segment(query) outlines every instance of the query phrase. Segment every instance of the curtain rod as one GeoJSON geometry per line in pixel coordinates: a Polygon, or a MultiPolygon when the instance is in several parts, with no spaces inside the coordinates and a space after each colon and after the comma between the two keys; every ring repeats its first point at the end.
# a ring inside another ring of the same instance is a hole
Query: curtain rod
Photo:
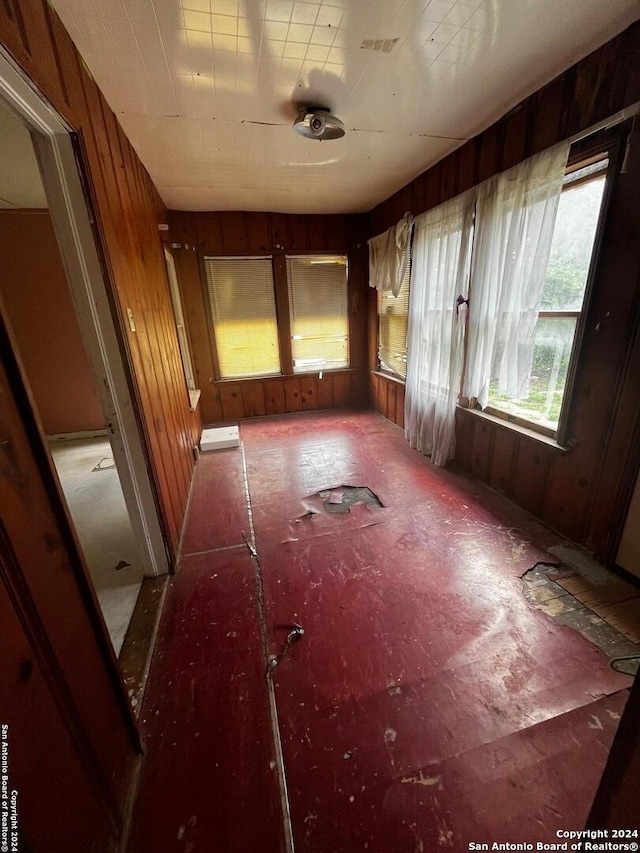
{"type": "Polygon", "coordinates": [[[607,118],[569,137],[566,141],[572,144],[588,137],[601,130],[608,129],[636,116],[640,113],[640,100],[607,118]]]}

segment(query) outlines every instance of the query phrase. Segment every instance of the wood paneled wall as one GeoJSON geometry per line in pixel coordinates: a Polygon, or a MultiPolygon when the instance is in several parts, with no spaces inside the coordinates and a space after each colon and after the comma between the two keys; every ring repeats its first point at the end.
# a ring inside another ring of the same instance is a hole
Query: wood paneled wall
{"type": "Polygon", "coordinates": [[[44,428],[48,435],[105,429],[105,421],[87,354],[84,346],[48,210],[0,210],[0,290],[44,428]]]}
{"type": "Polygon", "coordinates": [[[112,287],[115,311],[119,320],[124,346],[133,369],[135,391],[169,548],[175,555],[187,500],[193,466],[192,447],[196,444],[200,427],[197,415],[191,414],[182,369],[162,250],[157,225],[166,220],[166,211],[151,180],[123,132],[115,116],[82,61],[76,49],[54,10],[43,0],[4,0],[0,5],[0,42],[78,135],[79,148],[93,202],[106,275],[112,287]],[[122,319],[130,308],[135,322],[135,332],[122,319]]]}
{"type": "MultiPolygon", "coordinates": [[[[577,373],[570,420],[571,449],[562,451],[504,425],[460,409],[457,418],[457,464],[502,492],[575,541],[588,545],[603,559],[611,559],[620,514],[625,511],[624,493],[633,486],[634,473],[627,470],[639,429],[638,383],[640,379],[639,309],[640,301],[640,212],[637,201],[640,191],[640,128],[636,127],[624,174],[618,176],[613,193],[590,304],[577,373]]],[[[397,221],[409,209],[415,216],[563,139],[568,138],[640,100],[640,23],[636,23],[526,100],[493,125],[408,184],[372,211],[370,235],[378,234],[397,221]]],[[[369,385],[373,407],[396,423],[402,423],[398,409],[399,391],[389,379],[371,372],[369,385]]],[[[375,367],[376,302],[369,300],[369,364],[372,371],[375,367]]]]}
{"type": "Polygon", "coordinates": [[[170,230],[166,238],[170,244],[180,244],[180,248],[172,248],[184,302],[198,387],[202,390],[201,409],[203,422],[236,421],[242,418],[328,408],[364,405],[367,399],[366,383],[367,347],[367,273],[366,217],[331,215],[292,215],[269,213],[229,212],[196,213],[172,211],[170,215],[170,230]],[[351,366],[350,370],[325,372],[320,380],[317,373],[243,380],[215,381],[201,266],[201,256],[269,254],[277,259],[296,252],[333,252],[349,255],[349,283],[348,298],[351,366]]]}

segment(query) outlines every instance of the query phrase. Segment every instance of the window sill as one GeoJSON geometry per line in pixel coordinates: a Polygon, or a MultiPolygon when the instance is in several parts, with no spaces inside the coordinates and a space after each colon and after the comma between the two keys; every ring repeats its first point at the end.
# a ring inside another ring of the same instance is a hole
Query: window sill
{"type": "Polygon", "coordinates": [[[567,452],[570,448],[559,444],[556,439],[545,435],[535,430],[521,425],[481,410],[469,408],[462,406],[457,406],[458,409],[482,420],[488,421],[498,426],[535,440],[540,442],[562,453],[567,452]]]}
{"type": "Polygon", "coordinates": [[[354,373],[356,368],[350,367],[336,368],[320,370],[308,371],[297,373],[288,373],[268,374],[255,376],[235,377],[229,377],[212,380],[212,384],[217,385],[250,382],[279,380],[317,376],[321,373],[324,375],[333,375],[343,373],[354,373]]]}
{"type": "Polygon", "coordinates": [[[404,387],[405,385],[405,380],[398,376],[378,370],[371,370],[372,374],[383,378],[400,385],[404,387]]]}
{"type": "Polygon", "coordinates": [[[189,389],[188,393],[189,393],[190,408],[191,412],[196,412],[201,396],[201,389],[189,389]]]}

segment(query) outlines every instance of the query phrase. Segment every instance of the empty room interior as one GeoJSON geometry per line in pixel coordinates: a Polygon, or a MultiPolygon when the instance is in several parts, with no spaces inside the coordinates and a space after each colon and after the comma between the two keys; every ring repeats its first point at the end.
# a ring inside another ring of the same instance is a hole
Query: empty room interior
{"type": "Polygon", "coordinates": [[[640,165],[640,24],[636,0],[537,0],[90,0],[8,0],[0,4],[0,596],[2,635],[0,849],[39,853],[426,853],[477,850],[637,850],[640,821],[640,165]]]}

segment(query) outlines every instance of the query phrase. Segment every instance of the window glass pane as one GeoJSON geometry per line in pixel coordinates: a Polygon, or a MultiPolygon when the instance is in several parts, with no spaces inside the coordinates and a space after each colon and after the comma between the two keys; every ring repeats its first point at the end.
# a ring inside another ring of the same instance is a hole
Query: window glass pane
{"type": "Polygon", "coordinates": [[[172,254],[165,248],[165,257],[167,268],[170,291],[173,306],[179,345],[186,385],[188,390],[196,390],[195,382],[188,339],[183,313],[180,293],[174,259],[172,254]]]}
{"type": "Polygon", "coordinates": [[[208,294],[213,321],[221,378],[234,378],[274,374],[281,372],[271,258],[205,258],[208,294]]]}
{"type": "Polygon", "coordinates": [[[581,310],[585,287],[592,253],[605,180],[604,175],[587,182],[568,186],[561,195],[552,242],[541,310],[581,310]]]}
{"type": "Polygon", "coordinates": [[[499,395],[496,380],[490,384],[489,406],[552,430],[557,430],[577,323],[582,308],[606,177],[602,172],[608,162],[604,160],[567,175],[559,204],[552,242],[541,307],[541,313],[536,326],[534,342],[534,353],[529,396],[525,399],[515,400],[499,395]],[[597,176],[589,179],[595,170],[597,176]]]}
{"type": "Polygon", "coordinates": [[[490,405],[515,416],[531,421],[551,429],[556,429],[560,413],[577,320],[577,317],[543,317],[538,320],[535,333],[534,355],[529,396],[526,400],[515,401],[499,395],[497,389],[497,380],[492,383],[490,391],[490,405]]]}
{"type": "Polygon", "coordinates": [[[348,365],[347,256],[297,256],[287,258],[287,270],[294,373],[342,368],[348,365]]]}
{"type": "Polygon", "coordinates": [[[378,334],[378,356],[381,368],[392,372],[406,379],[407,361],[407,339],[410,272],[407,266],[407,272],[397,298],[390,291],[380,292],[378,300],[379,327],[378,334]]]}

